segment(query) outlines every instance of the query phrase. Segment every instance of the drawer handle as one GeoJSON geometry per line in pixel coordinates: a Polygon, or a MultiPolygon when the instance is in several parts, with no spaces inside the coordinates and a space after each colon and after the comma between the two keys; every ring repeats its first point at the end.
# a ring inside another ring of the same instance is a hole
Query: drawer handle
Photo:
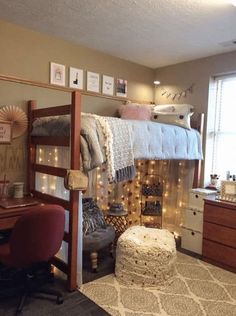
{"type": "Polygon", "coordinates": [[[191,232],[191,235],[194,236],[196,234],[193,232],[191,232]]]}
{"type": "Polygon", "coordinates": [[[195,197],[198,198],[199,197],[196,193],[195,197]]]}
{"type": "Polygon", "coordinates": [[[194,217],[196,214],[195,210],[193,213],[194,217]]]}

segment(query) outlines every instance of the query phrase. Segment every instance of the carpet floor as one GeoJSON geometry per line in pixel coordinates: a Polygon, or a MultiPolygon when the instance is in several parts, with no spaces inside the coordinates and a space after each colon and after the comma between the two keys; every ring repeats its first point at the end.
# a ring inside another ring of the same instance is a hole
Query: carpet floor
{"type": "Polygon", "coordinates": [[[83,285],[80,290],[85,295],[113,316],[155,316],[160,315],[165,316],[169,315],[174,316],[236,316],[236,274],[227,271],[186,255],[178,252],[176,267],[176,273],[170,284],[158,289],[156,288],[145,288],[134,286],[130,287],[118,282],[114,275],[114,273],[83,285]]]}

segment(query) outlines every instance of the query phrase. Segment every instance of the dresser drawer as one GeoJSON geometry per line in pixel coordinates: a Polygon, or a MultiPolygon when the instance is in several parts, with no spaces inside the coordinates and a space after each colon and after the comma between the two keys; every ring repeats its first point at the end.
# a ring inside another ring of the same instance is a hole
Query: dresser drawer
{"type": "Polygon", "coordinates": [[[213,260],[224,265],[226,265],[230,267],[236,268],[236,249],[219,244],[212,241],[207,240],[203,239],[203,249],[202,251],[203,257],[213,260]]]}
{"type": "Polygon", "coordinates": [[[227,246],[234,247],[236,248],[236,230],[226,227],[211,223],[205,222],[204,221],[203,236],[204,238],[209,240],[218,242],[227,246]]]}
{"type": "Polygon", "coordinates": [[[203,212],[201,212],[197,210],[189,209],[185,209],[185,222],[184,226],[187,228],[200,232],[204,231],[203,230],[203,212]]]}
{"type": "Polygon", "coordinates": [[[184,227],[182,229],[181,248],[191,251],[195,253],[201,254],[202,252],[202,233],[191,230],[184,227]]]}
{"type": "Polygon", "coordinates": [[[228,208],[222,207],[217,205],[207,204],[206,202],[204,209],[204,221],[210,222],[229,227],[234,228],[236,229],[236,211],[228,208]]]}

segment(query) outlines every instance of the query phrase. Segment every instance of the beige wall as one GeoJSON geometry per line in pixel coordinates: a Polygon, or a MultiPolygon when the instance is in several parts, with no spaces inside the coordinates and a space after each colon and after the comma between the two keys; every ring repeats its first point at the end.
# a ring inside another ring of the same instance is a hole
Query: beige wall
{"type": "Polygon", "coordinates": [[[207,117],[208,112],[209,86],[210,80],[212,76],[236,72],[236,51],[233,52],[217,55],[175,65],[156,69],[155,79],[161,81],[161,85],[156,87],[155,103],[161,104],[184,103],[192,104],[195,108],[195,112],[201,112],[205,113],[205,119],[204,138],[203,142],[204,152],[205,154],[205,146],[207,119],[210,121],[212,117],[207,117]],[[162,88],[171,93],[179,93],[192,85],[190,84],[194,84],[193,91],[192,93],[187,93],[187,96],[173,101],[171,98],[167,98],[166,95],[162,96],[161,93],[163,92],[162,88]]]}
{"type": "MultiPolygon", "coordinates": [[[[54,62],[62,64],[66,66],[66,86],[68,86],[68,71],[69,67],[81,68],[86,71],[92,71],[112,76],[115,78],[122,78],[128,80],[128,98],[138,100],[149,101],[153,101],[153,82],[155,71],[146,67],[101,53],[69,42],[24,28],[4,21],[0,21],[0,74],[20,77],[26,79],[45,83],[49,83],[49,78],[50,62],[54,62]]],[[[70,93],[61,92],[13,83],[0,81],[0,107],[7,105],[16,105],[26,111],[26,105],[28,100],[34,99],[38,101],[39,106],[66,104],[70,102],[70,93]]],[[[0,181],[5,173],[12,184],[13,181],[26,181],[26,135],[14,140],[11,145],[0,145],[0,181]]],[[[91,112],[108,115],[114,115],[116,109],[120,102],[106,99],[82,96],[82,111],[91,112]]]]}
{"type": "Polygon", "coordinates": [[[158,104],[177,103],[188,103],[193,104],[198,112],[203,112],[207,114],[209,84],[211,76],[229,73],[236,72],[236,51],[233,52],[217,55],[175,65],[156,69],[155,79],[161,80],[161,85],[156,88],[156,101],[158,104]],[[192,85],[190,84],[194,84],[193,93],[188,93],[186,98],[177,99],[173,101],[169,98],[167,99],[165,95],[161,97],[161,87],[173,93],[182,91],[192,85]]]}
{"type": "Polygon", "coordinates": [[[0,21],[0,48],[1,52],[0,67],[0,73],[22,77],[28,79],[49,83],[49,65],[50,61],[66,65],[67,69],[66,76],[66,81],[68,84],[68,67],[70,66],[100,73],[128,80],[128,97],[133,99],[153,101],[153,86],[154,70],[146,67],[117,58],[56,38],[8,23],[0,21]]]}

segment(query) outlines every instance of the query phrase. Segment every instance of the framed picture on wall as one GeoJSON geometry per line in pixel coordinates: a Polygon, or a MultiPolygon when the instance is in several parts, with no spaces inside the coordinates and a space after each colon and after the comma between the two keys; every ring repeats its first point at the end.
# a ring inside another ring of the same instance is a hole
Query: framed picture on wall
{"type": "Polygon", "coordinates": [[[53,84],[63,86],[65,86],[65,65],[58,64],[53,62],[51,62],[50,65],[50,83],[53,84]]]}
{"type": "Polygon", "coordinates": [[[71,67],[69,69],[69,86],[70,88],[83,89],[83,70],[81,69],[79,69],[71,67]]]}
{"type": "Polygon", "coordinates": [[[116,95],[122,97],[127,97],[127,80],[121,79],[117,79],[116,91],[116,95]]]}
{"type": "Polygon", "coordinates": [[[8,121],[0,121],[0,144],[10,144],[12,140],[12,123],[8,121]]]}
{"type": "Polygon", "coordinates": [[[87,74],[87,91],[95,92],[99,93],[100,91],[100,75],[97,73],[92,72],[88,71],[87,74]]]}
{"type": "Polygon", "coordinates": [[[112,96],[114,92],[114,78],[110,76],[104,75],[103,74],[102,87],[102,93],[106,95],[110,95],[112,96]]]}

